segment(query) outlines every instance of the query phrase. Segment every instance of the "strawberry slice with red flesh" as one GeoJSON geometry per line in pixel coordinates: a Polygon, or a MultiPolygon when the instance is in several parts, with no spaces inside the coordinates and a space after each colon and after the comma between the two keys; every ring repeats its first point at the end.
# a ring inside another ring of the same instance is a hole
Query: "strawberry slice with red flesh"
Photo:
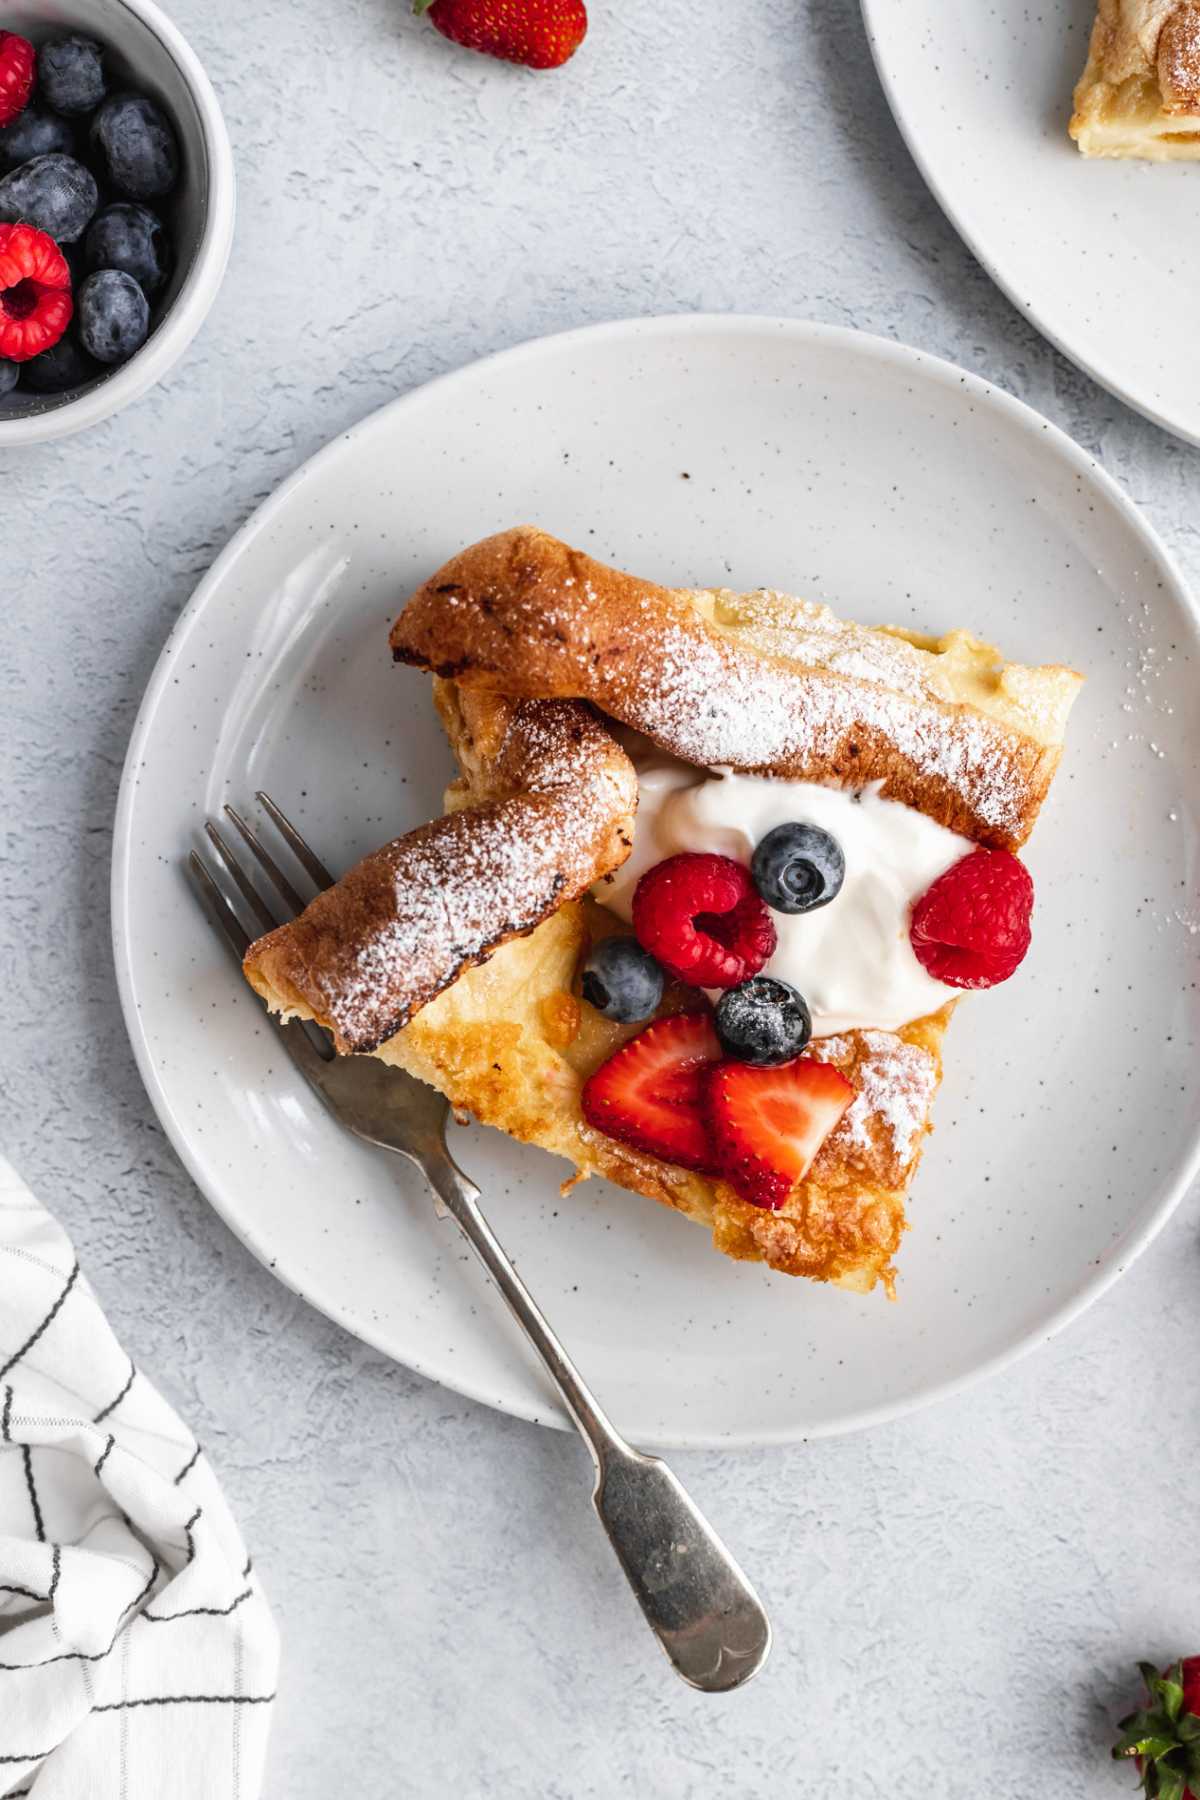
{"type": "Polygon", "coordinates": [[[623,1046],[588,1079],[582,1091],[582,1111],[588,1123],[603,1134],[663,1160],[705,1174],[717,1173],[717,1164],[705,1114],[704,1077],[710,1065],[718,1061],[722,1054],[710,1013],[688,1012],[657,1020],[623,1046]]]}
{"type": "Polygon", "coordinates": [[[841,1072],[829,1065],[806,1057],[776,1067],[760,1067],[729,1061],[708,1073],[707,1090],[709,1122],[723,1174],[744,1201],[774,1212],[785,1204],[798,1181],[807,1173],[821,1146],[854,1100],[856,1090],[841,1072]]]}

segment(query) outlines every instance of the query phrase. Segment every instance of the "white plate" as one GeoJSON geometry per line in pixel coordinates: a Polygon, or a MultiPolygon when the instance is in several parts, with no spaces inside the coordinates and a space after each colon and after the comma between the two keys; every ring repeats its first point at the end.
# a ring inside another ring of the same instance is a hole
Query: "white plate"
{"type": "Polygon", "coordinates": [[[336,867],[435,812],[449,764],[423,677],[390,664],[386,630],[409,589],[470,539],[530,519],[620,565],[669,582],[769,583],[833,601],[854,618],[976,628],[1022,659],[1065,659],[1089,673],[1067,756],[1030,857],[1040,894],[1034,950],[1017,980],[965,1002],[949,1036],[949,1066],[902,1253],[899,1303],[824,1289],[717,1257],[703,1232],[653,1203],[592,1181],[560,1199],[561,1162],[476,1128],[454,1134],[455,1153],[481,1184],[489,1216],[614,1416],[635,1438],[660,1444],[781,1441],[879,1420],[952,1388],[1044,1338],[1105,1287],[1159,1226],[1196,1164],[1200,1089],[1196,843],[1200,812],[1197,624],[1177,574],[1133,506],[1073,444],[1022,405],[952,366],[864,335],[779,320],[678,318],[592,329],[532,344],[456,373],[391,405],[328,447],[266,503],[218,560],[167,642],[135,727],[118,808],[114,870],[115,952],[126,1016],[145,1081],[165,1126],[196,1180],[255,1254],[327,1314],[402,1361],[486,1402],[553,1424],[559,1411],[450,1225],[437,1225],[415,1178],[340,1133],[294,1074],[193,901],[180,862],[205,814],[267,788],[336,867]]]}
{"type": "Polygon", "coordinates": [[[1095,0],[1065,0],[1039,8],[1021,0],[994,0],[988,5],[947,5],[944,0],[861,0],[867,29],[884,88],[905,140],[937,200],[987,271],[1046,337],[1108,389],[1168,430],[1200,444],[1200,335],[1196,328],[1196,297],[1200,290],[1200,166],[1084,159],[1066,133],[1074,84],[1083,70],[1095,0]]]}

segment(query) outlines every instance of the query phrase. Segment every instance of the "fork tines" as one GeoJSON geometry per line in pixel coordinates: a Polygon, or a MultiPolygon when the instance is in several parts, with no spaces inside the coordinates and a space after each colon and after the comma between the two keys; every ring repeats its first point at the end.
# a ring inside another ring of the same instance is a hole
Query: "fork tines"
{"type": "MultiPolygon", "coordinates": [[[[223,833],[212,820],[205,821],[204,832],[216,855],[218,871],[223,869],[244,908],[257,926],[256,936],[290,920],[306,906],[306,900],[242,814],[227,802],[222,809],[241,839],[250,858],[284,904],[281,908],[266,897],[223,833]]],[[[203,857],[194,849],[187,858],[189,870],[208,911],[240,963],[254,938],[245,928],[241,911],[203,857]]],[[[334,886],[334,877],[271,797],[260,789],[255,797],[295,860],[318,888],[334,886]]],[[[326,1037],[314,1026],[307,1035],[324,1056],[332,1054],[326,1037]]]]}

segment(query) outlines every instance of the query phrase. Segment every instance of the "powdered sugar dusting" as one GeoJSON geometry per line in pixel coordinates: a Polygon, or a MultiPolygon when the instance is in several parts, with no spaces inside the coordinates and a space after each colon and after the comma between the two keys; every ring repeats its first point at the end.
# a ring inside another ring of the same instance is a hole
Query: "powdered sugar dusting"
{"type": "MultiPolygon", "coordinates": [[[[1008,700],[1010,720],[960,698],[949,670],[972,661],[971,640],[959,646],[958,662],[944,664],[897,635],[841,622],[827,608],[766,589],[740,596],[727,590],[664,590],[619,575],[550,540],[517,532],[498,570],[495,543],[476,547],[416,594],[392,631],[394,654],[467,686],[496,684],[507,692],[581,697],[688,763],[859,789],[881,779],[884,794],[979,842],[1012,850],[1023,842],[1049,782],[1058,733],[1039,734],[1038,718],[1051,722],[1048,702],[1029,708],[1049,672],[1028,670],[1022,687],[1017,665],[990,669],[999,703],[1008,700]],[[474,573],[468,560],[486,551],[474,573]]],[[[1068,680],[1057,709],[1064,712],[1073,686],[1068,680]]]]}
{"type": "Polygon", "coordinates": [[[1200,111],[1200,6],[1185,0],[1168,17],[1159,39],[1157,58],[1159,81],[1165,110],[1171,113],[1188,113],[1200,111]]]}
{"type": "Polygon", "coordinates": [[[362,939],[354,942],[331,999],[331,1013],[343,1036],[353,1043],[375,1038],[381,1028],[384,1035],[411,1010],[409,996],[434,992],[508,933],[521,929],[553,907],[565,883],[562,868],[572,849],[559,838],[557,819],[551,848],[546,844],[551,821],[531,817],[529,803],[514,800],[482,812],[456,814],[422,844],[402,840],[383,853],[376,867],[376,889],[386,886],[388,917],[362,939]]]}
{"type": "Polygon", "coordinates": [[[847,680],[787,667],[759,655],[722,653],[724,647],[699,634],[665,622],[654,608],[652,661],[650,657],[625,719],[688,761],[775,774],[791,767],[843,761],[856,732],[876,734],[926,782],[938,779],[953,791],[969,819],[1005,840],[1020,837],[1034,796],[1033,782],[1011,734],[980,713],[961,707],[951,712],[872,680],[847,680]]]}
{"type": "Polygon", "coordinates": [[[881,1144],[903,1171],[917,1149],[938,1081],[935,1058],[925,1049],[886,1032],[870,1030],[856,1034],[857,1041],[847,1036],[815,1040],[809,1054],[839,1065],[855,1061],[849,1076],[858,1091],[855,1099],[828,1142],[868,1154],[881,1144]]]}
{"type": "Polygon", "coordinates": [[[503,746],[486,772],[494,792],[497,770],[523,779],[522,791],[448,815],[395,841],[358,864],[330,893],[320,896],[288,931],[288,955],[303,969],[306,984],[315,985],[340,1038],[353,1050],[373,1049],[469,966],[485,960],[501,941],[532,929],[561,904],[585,890],[604,866],[622,818],[631,815],[636,789],[632,770],[603,727],[582,707],[570,702],[523,702],[503,746]]]}
{"type": "Polygon", "coordinates": [[[857,679],[876,682],[918,699],[942,699],[948,697],[934,678],[936,666],[906,639],[842,620],[824,603],[789,596],[773,589],[760,589],[743,595],[722,589],[713,594],[714,616],[718,625],[727,624],[752,634],[754,649],[789,658],[800,664],[857,679]]]}

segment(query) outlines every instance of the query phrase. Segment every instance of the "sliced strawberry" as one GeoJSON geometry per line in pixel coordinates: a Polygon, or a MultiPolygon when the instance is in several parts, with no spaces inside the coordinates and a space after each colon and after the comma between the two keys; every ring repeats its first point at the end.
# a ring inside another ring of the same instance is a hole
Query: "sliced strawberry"
{"type": "Polygon", "coordinates": [[[855,1098],[855,1088],[834,1066],[802,1058],[771,1068],[726,1061],[709,1073],[707,1084],[709,1122],[724,1176],[746,1201],[769,1210],[778,1210],[810,1167],[820,1147],[855,1098]]]}
{"type": "Polygon", "coordinates": [[[609,1137],[670,1162],[703,1173],[716,1173],[716,1162],[704,1111],[704,1075],[708,1065],[720,1059],[721,1051],[710,1014],[691,1011],[660,1019],[631,1039],[591,1076],[582,1090],[582,1110],[589,1124],[609,1137]]]}

